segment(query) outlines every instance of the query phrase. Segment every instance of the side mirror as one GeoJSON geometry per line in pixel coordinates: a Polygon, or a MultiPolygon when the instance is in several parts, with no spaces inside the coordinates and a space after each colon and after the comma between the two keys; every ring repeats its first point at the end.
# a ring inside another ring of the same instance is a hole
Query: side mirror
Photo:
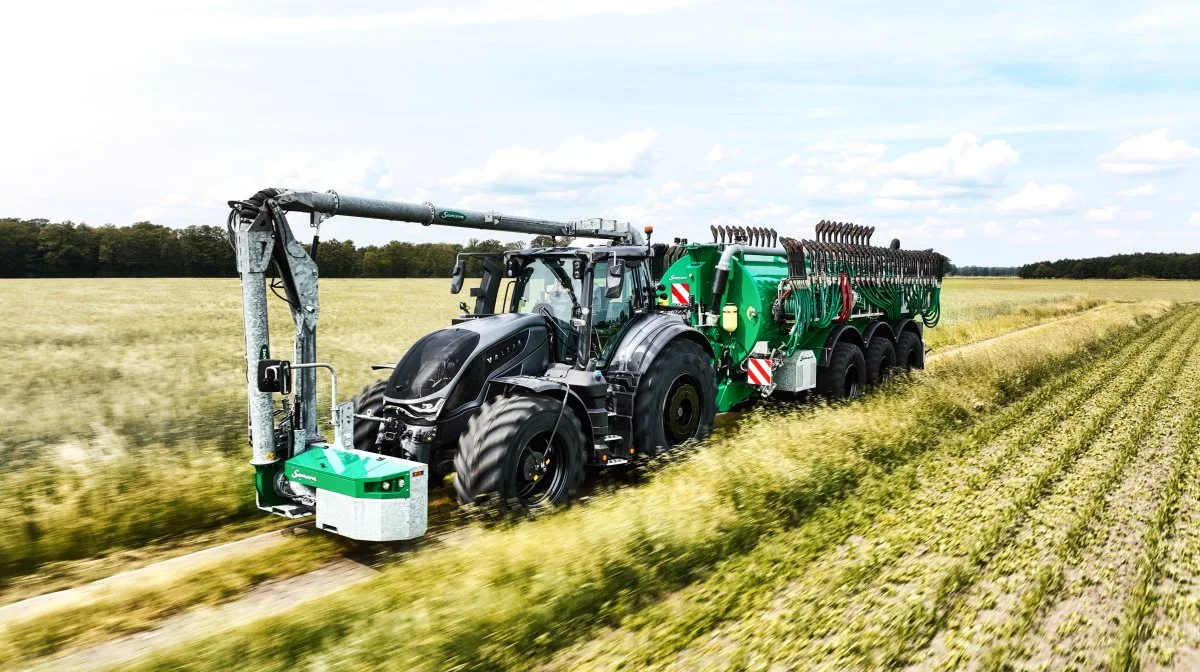
{"type": "Polygon", "coordinates": [[[260,392],[275,392],[285,395],[290,394],[292,381],[291,364],[288,360],[259,360],[257,371],[257,387],[260,392]]]}
{"type": "Polygon", "coordinates": [[[609,264],[606,280],[606,298],[611,299],[616,299],[621,297],[623,286],[625,266],[624,261],[619,259],[615,259],[609,264]]]}
{"type": "Polygon", "coordinates": [[[450,290],[452,294],[456,294],[460,292],[465,278],[465,263],[462,258],[457,259],[452,272],[452,280],[450,290]]]}

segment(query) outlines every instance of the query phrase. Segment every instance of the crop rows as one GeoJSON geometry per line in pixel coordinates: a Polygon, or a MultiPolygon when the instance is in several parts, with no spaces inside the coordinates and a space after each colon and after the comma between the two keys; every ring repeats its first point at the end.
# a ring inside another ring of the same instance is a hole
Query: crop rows
{"type": "Polygon", "coordinates": [[[1091,366],[1063,375],[965,437],[948,439],[914,465],[869,488],[844,505],[716,570],[711,580],[683,591],[601,637],[561,653],[551,667],[598,666],[697,668],[721,659],[731,666],[848,669],[916,665],[922,668],[993,667],[1022,660],[1035,667],[1049,659],[1058,670],[1086,655],[1086,668],[1105,662],[1124,670],[1147,635],[1155,590],[1168,540],[1164,532],[1186,494],[1182,472],[1192,464],[1186,428],[1194,425],[1197,369],[1191,357],[1200,327],[1193,309],[1165,329],[1154,329],[1091,366]],[[1120,621],[1100,627],[1076,623],[1079,608],[1098,621],[1122,612],[1120,621]],[[830,548],[828,540],[841,534],[842,542],[830,548]]]}

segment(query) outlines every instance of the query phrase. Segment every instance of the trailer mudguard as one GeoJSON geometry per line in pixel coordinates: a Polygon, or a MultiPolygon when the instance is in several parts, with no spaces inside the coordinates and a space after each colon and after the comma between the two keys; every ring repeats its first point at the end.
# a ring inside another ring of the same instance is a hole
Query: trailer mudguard
{"type": "Polygon", "coordinates": [[[874,338],[877,333],[881,333],[893,341],[895,341],[896,335],[889,324],[881,320],[873,320],[864,331],[863,336],[864,343],[869,344],[874,338]]]}
{"type": "Polygon", "coordinates": [[[912,318],[903,318],[895,323],[892,328],[897,338],[903,331],[911,331],[923,339],[923,332],[921,324],[912,318]]]}
{"type": "Polygon", "coordinates": [[[834,327],[827,338],[824,346],[819,354],[818,361],[818,366],[828,366],[832,351],[835,345],[843,340],[854,344],[865,350],[866,343],[863,337],[857,329],[850,323],[844,323],[834,327]]]}

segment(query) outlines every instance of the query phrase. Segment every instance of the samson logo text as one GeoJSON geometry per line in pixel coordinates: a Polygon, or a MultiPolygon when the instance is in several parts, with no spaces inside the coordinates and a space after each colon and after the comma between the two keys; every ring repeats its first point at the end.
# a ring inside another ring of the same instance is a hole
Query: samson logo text
{"type": "Polygon", "coordinates": [[[298,479],[302,479],[309,480],[315,483],[318,480],[315,476],[301,472],[298,469],[294,469],[291,478],[294,480],[298,479]]]}

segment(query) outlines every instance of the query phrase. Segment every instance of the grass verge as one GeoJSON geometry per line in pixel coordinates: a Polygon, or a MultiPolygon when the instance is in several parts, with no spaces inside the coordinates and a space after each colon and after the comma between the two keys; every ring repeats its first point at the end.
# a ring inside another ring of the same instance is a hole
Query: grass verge
{"type": "Polygon", "coordinates": [[[187,610],[234,599],[260,583],[287,578],[319,568],[336,556],[339,547],[336,540],[316,535],[303,535],[286,541],[267,552],[229,556],[179,574],[151,577],[132,587],[124,584],[108,587],[87,595],[84,602],[39,614],[33,618],[12,623],[0,633],[0,666],[12,665],[56,654],[67,648],[84,646],[155,627],[164,619],[187,610]]]}

